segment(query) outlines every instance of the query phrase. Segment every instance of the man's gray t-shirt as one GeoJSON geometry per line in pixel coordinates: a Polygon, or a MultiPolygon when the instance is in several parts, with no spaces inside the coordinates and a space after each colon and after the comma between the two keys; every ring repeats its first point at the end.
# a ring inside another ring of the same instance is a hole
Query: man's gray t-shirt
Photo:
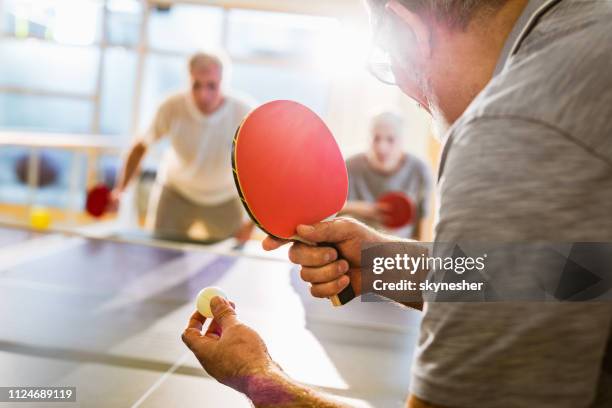
{"type": "MultiPolygon", "coordinates": [[[[503,67],[447,134],[440,169],[440,206],[435,240],[442,242],[474,241],[501,242],[547,241],[551,242],[612,241],[612,2],[604,0],[532,1],[528,9],[531,16],[538,7],[542,7],[530,24],[522,17],[509,41],[519,40],[514,54],[501,56],[503,67]]],[[[425,306],[411,389],[416,396],[435,404],[451,407],[612,407],[612,304],[608,302],[592,303],[432,303],[425,306]]]]}
{"type": "Polygon", "coordinates": [[[393,191],[399,191],[404,193],[415,202],[416,212],[415,221],[408,226],[388,231],[394,235],[407,238],[412,238],[414,227],[420,220],[426,217],[429,209],[432,180],[431,172],[425,163],[414,155],[406,153],[399,168],[391,173],[383,173],[376,170],[369,164],[366,154],[362,153],[351,157],[346,161],[349,181],[348,201],[364,201],[374,203],[382,194],[393,191]]]}

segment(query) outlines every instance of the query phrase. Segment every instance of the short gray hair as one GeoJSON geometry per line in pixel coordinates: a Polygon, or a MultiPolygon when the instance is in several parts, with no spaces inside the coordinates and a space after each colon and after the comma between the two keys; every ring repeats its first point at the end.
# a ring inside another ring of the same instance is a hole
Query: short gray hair
{"type": "Polygon", "coordinates": [[[405,123],[403,117],[399,113],[392,111],[384,111],[379,113],[372,117],[370,126],[373,132],[377,127],[382,126],[386,126],[390,127],[395,130],[397,136],[403,136],[405,123]]]}
{"type": "MultiPolygon", "coordinates": [[[[480,15],[489,15],[494,13],[510,0],[396,0],[400,3],[412,11],[419,13],[425,13],[429,14],[453,27],[462,28],[466,28],[475,16],[480,15]]],[[[367,0],[374,11],[380,11],[389,0],[367,0]]]]}
{"type": "Polygon", "coordinates": [[[217,67],[223,72],[228,64],[226,60],[225,56],[215,53],[202,52],[198,52],[189,57],[188,67],[190,72],[201,69],[205,69],[212,66],[217,67]]]}

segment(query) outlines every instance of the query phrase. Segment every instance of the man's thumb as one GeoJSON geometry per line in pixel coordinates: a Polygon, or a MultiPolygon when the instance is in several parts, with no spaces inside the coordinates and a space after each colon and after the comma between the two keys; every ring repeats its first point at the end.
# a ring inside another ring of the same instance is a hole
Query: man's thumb
{"type": "Polygon", "coordinates": [[[236,313],[230,302],[222,297],[216,296],[211,301],[211,309],[214,319],[219,325],[223,329],[230,327],[238,323],[236,313]]]}

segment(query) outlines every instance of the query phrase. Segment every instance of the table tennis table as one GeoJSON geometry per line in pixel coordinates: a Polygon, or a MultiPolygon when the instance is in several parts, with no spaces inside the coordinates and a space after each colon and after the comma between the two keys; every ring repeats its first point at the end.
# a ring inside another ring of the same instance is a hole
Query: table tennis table
{"type": "MultiPolygon", "coordinates": [[[[0,386],[76,386],[77,402],[48,404],[59,407],[250,407],[244,396],[218,383],[206,374],[181,341],[180,336],[194,307],[194,298],[202,287],[213,285],[222,287],[236,304],[239,317],[262,335],[273,357],[294,379],[327,392],[356,407],[401,407],[407,392],[412,358],[420,314],[386,303],[362,303],[358,299],[343,307],[333,308],[328,301],[311,298],[307,285],[300,280],[295,266],[286,261],[286,252],[264,253],[257,242],[250,242],[238,251],[232,245],[186,246],[125,242],[115,238],[89,238],[58,233],[36,233],[3,225],[0,229],[0,386]]],[[[40,403],[0,403],[0,407],[41,407],[40,403]]]]}

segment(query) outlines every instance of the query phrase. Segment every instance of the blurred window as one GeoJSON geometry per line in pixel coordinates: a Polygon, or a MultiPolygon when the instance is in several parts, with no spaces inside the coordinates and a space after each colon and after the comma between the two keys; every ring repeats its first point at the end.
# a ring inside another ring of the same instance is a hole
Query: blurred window
{"type": "MultiPolygon", "coordinates": [[[[75,183],[77,188],[85,192],[84,161],[79,161],[79,156],[72,152],[52,149],[37,152],[39,170],[38,175],[38,187],[31,204],[51,207],[64,208],[73,207],[78,208],[83,206],[84,193],[75,198],[79,201],[71,202],[75,197],[71,197],[71,183],[75,183]],[[78,178],[70,181],[71,172],[67,170],[73,166],[77,166],[76,171],[78,178]]],[[[32,192],[28,185],[28,167],[30,155],[30,150],[26,148],[12,147],[3,147],[0,151],[0,202],[14,204],[30,203],[32,192]]]]}
{"type": "Polygon", "coordinates": [[[321,115],[325,115],[327,104],[329,81],[324,75],[300,68],[254,64],[241,64],[234,64],[232,80],[232,88],[239,90],[255,97],[259,103],[277,99],[290,99],[303,103],[321,115]]]}
{"type": "Polygon", "coordinates": [[[143,131],[147,129],[159,105],[166,97],[174,92],[185,90],[188,85],[189,81],[186,57],[180,56],[173,56],[152,54],[147,59],[147,63],[145,68],[142,95],[141,98],[141,121],[139,129],[143,131]]]}
{"type": "Polygon", "coordinates": [[[316,53],[316,49],[329,30],[337,24],[336,19],[283,13],[246,10],[230,10],[229,15],[228,44],[229,53],[234,57],[243,58],[287,58],[305,60],[311,59],[316,53]]]}
{"type": "Polygon", "coordinates": [[[0,86],[16,88],[61,92],[67,93],[92,94],[95,90],[99,52],[97,48],[65,46],[47,42],[37,42],[22,40],[7,39],[0,42],[0,70],[0,86]]]}
{"type": "Polygon", "coordinates": [[[136,72],[137,54],[134,50],[118,47],[108,47],[106,51],[104,60],[101,101],[100,133],[109,135],[118,142],[129,142],[127,135],[130,135],[132,118],[132,109],[134,93],[134,85],[136,81],[136,72]]]}
{"type": "Polygon", "coordinates": [[[120,45],[128,47],[134,47],[138,45],[139,41],[142,19],[142,2],[139,0],[108,0],[107,7],[107,20],[106,24],[108,37],[107,42],[113,45],[120,45]]]}
{"type": "Polygon", "coordinates": [[[166,8],[160,6],[152,7],[149,24],[149,46],[155,50],[169,51],[175,53],[189,53],[203,49],[217,48],[221,46],[223,15],[223,9],[210,6],[177,4],[166,8]]]}
{"type": "Polygon", "coordinates": [[[20,38],[35,38],[51,40],[61,44],[82,45],[90,45],[99,40],[101,34],[102,0],[3,0],[3,14],[1,20],[4,33],[20,38]]]}
{"type": "MultiPolygon", "coordinates": [[[[3,128],[39,131],[64,132],[85,133],[90,131],[91,116],[93,116],[91,102],[82,100],[63,97],[42,96],[5,93],[0,93],[0,122],[3,128]]],[[[49,137],[53,137],[50,132],[49,137]]]]}
{"type": "MultiPolygon", "coordinates": [[[[322,115],[326,113],[330,79],[315,68],[321,56],[320,45],[328,43],[328,32],[338,26],[333,18],[241,9],[228,9],[179,1],[169,6],[154,6],[140,0],[0,0],[0,130],[9,131],[15,129],[48,132],[51,139],[54,132],[84,134],[102,134],[127,145],[133,138],[132,130],[145,130],[159,105],[169,93],[188,89],[187,57],[196,50],[225,49],[234,62],[229,81],[231,87],[262,102],[274,99],[294,99],[309,106],[322,115]]],[[[26,202],[30,191],[16,177],[12,170],[30,149],[0,147],[0,201],[26,202]]],[[[72,166],[71,153],[50,151],[46,157],[58,174],[37,198],[57,206],[67,205],[61,195],[72,166]]],[[[149,156],[153,166],[158,163],[163,145],[149,156]]]]}

